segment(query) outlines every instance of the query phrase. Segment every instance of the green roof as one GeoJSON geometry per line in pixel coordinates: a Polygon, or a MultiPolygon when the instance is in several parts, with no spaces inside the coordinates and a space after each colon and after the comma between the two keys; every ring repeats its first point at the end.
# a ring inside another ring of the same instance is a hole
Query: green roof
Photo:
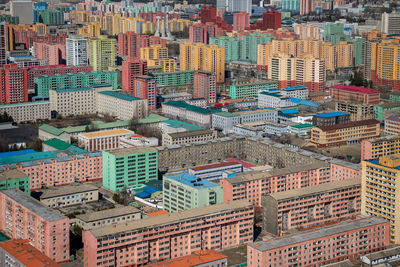
{"type": "Polygon", "coordinates": [[[299,129],[311,127],[312,127],[316,126],[312,124],[307,124],[307,123],[305,124],[300,124],[292,125],[291,127],[297,128],[299,129]]]}
{"type": "Polygon", "coordinates": [[[58,150],[64,150],[70,147],[72,145],[68,143],[57,138],[52,138],[54,139],[50,139],[43,142],[43,144],[45,144],[54,148],[58,150]]]}
{"type": "Polygon", "coordinates": [[[151,113],[145,118],[140,119],[137,121],[141,124],[145,124],[156,123],[168,120],[169,119],[165,117],[157,114],[151,113]]]}
{"type": "Polygon", "coordinates": [[[188,104],[186,102],[182,101],[170,101],[165,103],[163,104],[165,104],[177,107],[182,108],[195,112],[203,114],[210,114],[213,112],[207,109],[203,108],[188,104]]]}
{"type": "Polygon", "coordinates": [[[65,132],[61,129],[59,129],[50,125],[46,124],[44,124],[40,126],[39,129],[43,131],[47,132],[56,136],[58,136],[65,132]]]}
{"type": "Polygon", "coordinates": [[[169,127],[176,128],[183,128],[189,131],[202,130],[203,130],[203,128],[196,125],[191,124],[181,121],[174,119],[170,119],[162,122],[168,124],[169,127]]]}
{"type": "Polygon", "coordinates": [[[134,97],[130,95],[125,94],[120,92],[114,91],[102,91],[98,93],[110,96],[121,99],[126,101],[130,101],[141,100],[140,98],[134,97]]]}
{"type": "Polygon", "coordinates": [[[215,115],[226,117],[238,117],[238,115],[234,113],[226,112],[217,112],[219,113],[215,113],[215,115]]]}
{"type": "MultiPolygon", "coordinates": [[[[100,121],[92,121],[92,123],[96,129],[100,130],[116,128],[124,127],[128,127],[130,123],[129,119],[125,121],[121,121],[109,122],[108,123],[100,121]]],[[[82,125],[78,126],[69,126],[65,128],[61,129],[64,131],[68,133],[72,133],[83,132],[85,131],[87,125],[82,125]]]]}
{"type": "Polygon", "coordinates": [[[10,240],[12,238],[10,238],[2,232],[0,232],[0,242],[2,242],[10,240]]]}
{"type": "Polygon", "coordinates": [[[94,90],[91,88],[86,87],[82,88],[74,88],[58,89],[52,89],[50,90],[54,90],[58,93],[69,92],[79,91],[83,91],[94,90]]]}

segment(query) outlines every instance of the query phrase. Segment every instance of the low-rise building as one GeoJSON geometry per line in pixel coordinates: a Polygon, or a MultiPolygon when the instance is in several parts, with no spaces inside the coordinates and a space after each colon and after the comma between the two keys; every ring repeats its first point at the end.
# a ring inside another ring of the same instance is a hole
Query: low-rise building
{"type": "Polygon", "coordinates": [[[91,152],[94,151],[108,150],[115,149],[119,147],[119,138],[124,137],[129,137],[135,133],[131,131],[126,129],[117,129],[117,130],[95,131],[97,132],[82,133],[78,135],[78,145],[86,150],[91,152]]]}
{"type": "Polygon", "coordinates": [[[225,133],[230,132],[234,125],[239,124],[241,120],[240,121],[240,116],[236,113],[223,112],[220,112],[212,114],[212,122],[211,127],[214,129],[221,130],[225,133]]]}
{"type": "Polygon", "coordinates": [[[50,101],[39,101],[35,102],[18,103],[12,104],[0,105],[0,114],[6,113],[12,117],[16,123],[31,121],[35,122],[38,120],[50,120],[51,118],[50,105],[50,101]]]}
{"type": "Polygon", "coordinates": [[[81,204],[84,204],[90,202],[94,202],[99,200],[99,192],[98,187],[91,184],[86,183],[86,184],[67,185],[59,187],[52,187],[42,190],[38,192],[40,202],[49,207],[55,208],[58,207],[63,207],[81,204]]]}
{"type": "Polygon", "coordinates": [[[387,156],[396,154],[400,154],[400,136],[391,136],[381,137],[370,139],[366,139],[362,140],[361,145],[361,160],[377,159],[383,156],[387,156]]]}
{"type": "Polygon", "coordinates": [[[350,115],[350,120],[353,121],[358,121],[370,119],[374,119],[374,105],[368,104],[362,104],[346,101],[347,102],[341,101],[335,103],[335,111],[349,113],[350,115]]]}
{"type": "Polygon", "coordinates": [[[211,126],[211,116],[212,112],[210,110],[196,106],[190,105],[183,101],[170,101],[168,102],[162,103],[162,113],[168,116],[171,116],[175,118],[180,118],[201,126],[211,126]]]}
{"type": "Polygon", "coordinates": [[[327,126],[346,123],[351,121],[350,120],[350,114],[343,112],[327,112],[329,113],[325,113],[315,114],[313,117],[312,123],[317,126],[327,126]]]}
{"type": "Polygon", "coordinates": [[[344,218],[350,218],[360,214],[361,208],[361,178],[355,178],[342,181],[336,181],[292,190],[273,193],[269,195],[263,196],[262,202],[263,210],[264,231],[277,235],[294,229],[307,228],[327,223],[344,218]]]}
{"type": "Polygon", "coordinates": [[[97,228],[101,228],[106,226],[119,224],[141,219],[141,215],[140,210],[132,206],[123,206],[120,207],[82,214],[76,215],[76,224],[81,227],[85,230],[89,230],[97,228]]]}
{"type": "Polygon", "coordinates": [[[381,267],[389,265],[389,266],[398,265],[398,261],[400,257],[400,247],[396,245],[396,247],[389,248],[372,253],[366,254],[360,257],[360,258],[362,262],[363,263],[368,266],[374,266],[381,267]]]}
{"type": "Polygon", "coordinates": [[[306,86],[294,86],[290,87],[281,89],[281,93],[283,96],[292,97],[305,100],[306,98],[307,100],[309,96],[309,92],[306,86]]]}
{"type": "Polygon", "coordinates": [[[125,120],[138,119],[144,118],[148,116],[148,100],[135,97],[115,91],[102,91],[97,93],[97,112],[114,116],[121,120],[125,120]]]}
{"type": "Polygon", "coordinates": [[[0,243],[0,266],[15,267],[29,267],[33,266],[38,267],[62,267],[47,256],[31,245],[29,244],[29,240],[24,240],[20,239],[18,240],[11,240],[4,242],[0,243]]]}
{"type": "Polygon", "coordinates": [[[314,124],[304,123],[303,124],[299,124],[289,125],[287,129],[287,132],[290,134],[301,136],[308,135],[315,126],[314,124]]]}
{"type": "Polygon", "coordinates": [[[218,204],[223,202],[223,189],[218,185],[206,180],[203,180],[187,173],[184,173],[172,176],[163,176],[163,202],[164,208],[169,212],[176,212],[184,210],[190,210],[190,209],[218,204]]]}
{"type": "Polygon", "coordinates": [[[69,218],[59,215],[56,211],[52,210],[35,199],[25,194],[22,191],[15,189],[0,190],[0,209],[1,213],[0,220],[0,230],[8,236],[14,239],[25,239],[29,240],[30,244],[56,262],[69,262],[69,218]]]}
{"type": "Polygon", "coordinates": [[[55,138],[56,138],[63,141],[67,143],[70,143],[70,135],[61,129],[56,128],[56,127],[46,124],[41,124],[43,125],[39,126],[39,131],[38,136],[40,140],[45,141],[55,138]]]}
{"type": "Polygon", "coordinates": [[[158,138],[152,137],[147,137],[140,135],[136,135],[136,134],[129,137],[121,137],[119,140],[119,146],[120,148],[124,148],[138,146],[147,146],[156,147],[159,145],[159,141],[158,138]]]}
{"type": "Polygon", "coordinates": [[[363,87],[347,85],[342,85],[338,84],[340,85],[335,85],[330,87],[330,91],[329,92],[331,97],[336,100],[341,101],[348,101],[355,102],[363,104],[372,104],[372,105],[380,103],[380,92],[372,89],[363,87]]]}
{"type": "Polygon", "coordinates": [[[257,98],[261,90],[274,89],[278,89],[278,82],[276,81],[254,81],[252,82],[247,82],[232,84],[230,87],[230,96],[232,99],[241,98],[257,98]]]}
{"type": "Polygon", "coordinates": [[[343,145],[358,143],[364,139],[374,138],[380,136],[380,123],[376,120],[373,119],[369,120],[359,121],[327,126],[314,127],[311,131],[311,142],[315,144],[319,147],[323,147],[343,145]]]}
{"type": "Polygon", "coordinates": [[[189,168],[188,171],[189,174],[202,179],[213,180],[221,179],[223,177],[223,173],[227,171],[231,171],[237,173],[243,172],[243,167],[241,163],[235,162],[222,162],[220,163],[212,164],[195,167],[189,168]]]}
{"type": "Polygon", "coordinates": [[[212,130],[197,130],[195,131],[189,131],[174,133],[163,133],[162,136],[162,145],[164,146],[168,146],[177,144],[181,144],[205,141],[213,140],[217,138],[217,132],[212,130]]]}
{"type": "Polygon", "coordinates": [[[400,102],[396,102],[392,103],[387,103],[374,105],[374,118],[377,120],[383,120],[387,117],[387,113],[389,112],[396,111],[400,111],[400,102]]]}
{"type": "Polygon", "coordinates": [[[355,260],[361,255],[367,254],[381,250],[390,245],[389,231],[390,232],[389,222],[384,219],[377,217],[362,217],[351,220],[346,220],[339,223],[305,231],[292,235],[280,237],[274,237],[268,240],[252,243],[247,246],[247,266],[251,267],[266,266],[288,266],[294,264],[305,266],[314,265],[322,265],[348,259],[355,260]]]}
{"type": "Polygon", "coordinates": [[[246,244],[252,241],[253,237],[254,208],[247,200],[241,200],[178,212],[165,214],[144,219],[90,230],[83,231],[84,257],[84,265],[88,267],[109,266],[146,264],[157,261],[172,259],[188,255],[201,250],[220,250],[246,244]]]}
{"type": "Polygon", "coordinates": [[[387,135],[399,135],[400,133],[400,117],[398,116],[390,116],[384,119],[384,134],[387,135]]]}
{"type": "Polygon", "coordinates": [[[7,170],[1,170],[0,173],[0,190],[13,188],[18,189],[24,192],[28,195],[30,195],[30,180],[29,176],[22,172],[18,170],[14,169],[11,169],[7,170]]]}
{"type": "Polygon", "coordinates": [[[297,104],[292,102],[290,97],[282,95],[281,93],[277,92],[260,91],[258,94],[258,107],[261,108],[283,108],[287,107],[296,106],[297,104]]]}
{"type": "Polygon", "coordinates": [[[158,127],[160,128],[162,133],[175,133],[189,131],[203,130],[204,128],[201,127],[193,124],[174,119],[169,119],[171,120],[165,120],[159,123],[158,127]]]}
{"type": "Polygon", "coordinates": [[[220,267],[228,266],[228,256],[214,250],[208,250],[206,251],[198,251],[193,253],[193,254],[173,259],[159,262],[155,263],[151,263],[146,266],[151,267],[171,267],[175,266],[186,267],[199,267],[204,266],[213,267],[222,266],[220,267]]]}

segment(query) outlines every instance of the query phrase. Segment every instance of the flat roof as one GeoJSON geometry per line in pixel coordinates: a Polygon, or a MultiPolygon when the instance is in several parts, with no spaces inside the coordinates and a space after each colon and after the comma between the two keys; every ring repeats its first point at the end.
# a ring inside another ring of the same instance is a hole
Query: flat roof
{"type": "Polygon", "coordinates": [[[144,147],[137,146],[132,147],[116,149],[106,152],[113,155],[118,156],[130,154],[140,153],[153,151],[157,151],[157,149],[153,147],[149,147],[143,146],[144,147]]]}
{"type": "Polygon", "coordinates": [[[10,169],[12,170],[8,170],[0,171],[0,181],[5,181],[11,179],[16,179],[25,178],[29,176],[20,171],[15,169],[10,169]]]}
{"type": "Polygon", "coordinates": [[[268,112],[276,112],[276,110],[275,109],[271,109],[265,108],[267,109],[261,109],[251,110],[235,112],[235,114],[240,115],[238,116],[252,114],[256,114],[268,112]]]}
{"type": "Polygon", "coordinates": [[[144,219],[130,222],[117,224],[118,225],[107,226],[100,228],[90,230],[95,237],[99,237],[121,233],[129,231],[133,231],[138,229],[155,227],[155,226],[181,222],[186,219],[198,217],[203,217],[211,214],[215,214],[228,211],[237,210],[235,209],[253,208],[252,204],[246,199],[231,201],[219,204],[198,208],[191,209],[178,212],[165,214],[144,219]]]}
{"type": "Polygon", "coordinates": [[[177,128],[183,128],[189,131],[198,130],[202,130],[203,128],[199,126],[185,122],[174,119],[169,119],[161,122],[167,124],[168,127],[177,128]]]}
{"type": "Polygon", "coordinates": [[[378,124],[381,123],[377,120],[373,119],[367,119],[369,120],[356,121],[345,123],[327,126],[316,126],[316,128],[318,128],[322,130],[323,131],[330,131],[335,130],[348,128],[361,126],[368,125],[378,124]]]}
{"type": "Polygon", "coordinates": [[[386,120],[384,121],[388,120],[393,121],[400,122],[400,117],[398,116],[394,116],[392,115],[390,116],[384,119],[386,120]]]}
{"type": "Polygon", "coordinates": [[[118,91],[102,91],[98,93],[120,99],[122,100],[129,101],[143,100],[142,99],[126,94],[123,93],[118,91]]]}
{"type": "Polygon", "coordinates": [[[185,256],[166,260],[155,263],[151,263],[146,266],[150,267],[177,267],[175,266],[184,267],[188,267],[197,266],[224,259],[228,259],[228,256],[214,250],[209,250],[205,251],[197,251],[192,254],[185,256]]]}
{"type": "Polygon", "coordinates": [[[323,267],[353,267],[354,265],[351,261],[347,259],[347,260],[342,261],[333,263],[331,264],[323,265],[323,267]]]}
{"type": "Polygon", "coordinates": [[[201,189],[217,187],[220,185],[210,182],[211,181],[201,179],[187,173],[182,173],[182,174],[167,176],[163,176],[169,179],[195,189],[201,189]]]}
{"type": "Polygon", "coordinates": [[[370,139],[366,140],[372,143],[375,143],[387,141],[395,141],[400,140],[400,136],[396,135],[392,136],[386,136],[370,139]]]}
{"type": "Polygon", "coordinates": [[[238,117],[238,114],[234,113],[224,112],[219,112],[212,114],[215,115],[225,117],[238,117]]]}
{"type": "Polygon", "coordinates": [[[350,115],[349,113],[341,112],[329,112],[327,113],[322,113],[313,115],[316,117],[325,118],[335,117],[339,116],[350,115]]]}
{"type": "Polygon", "coordinates": [[[243,166],[240,163],[236,162],[223,162],[219,163],[213,164],[199,166],[197,167],[190,168],[191,170],[196,171],[209,169],[216,168],[231,166],[238,165],[243,166]]]}
{"type": "Polygon", "coordinates": [[[53,139],[49,139],[43,142],[43,144],[47,145],[54,148],[58,150],[62,150],[67,149],[71,146],[73,145],[57,138],[51,138],[53,139]]]}
{"type": "Polygon", "coordinates": [[[2,190],[1,189],[0,194],[3,193],[4,194],[18,203],[39,216],[48,221],[56,221],[61,220],[67,218],[60,215],[53,210],[44,205],[37,200],[27,195],[21,191],[16,189],[5,189],[7,190],[2,190]]]}
{"type": "Polygon", "coordinates": [[[115,130],[110,130],[100,131],[88,133],[81,133],[80,135],[85,137],[88,138],[104,137],[108,136],[117,135],[129,134],[133,134],[135,133],[131,131],[126,129],[113,129],[115,130]]]}
{"type": "Polygon", "coordinates": [[[199,130],[189,131],[173,133],[168,134],[173,138],[178,138],[194,136],[208,134],[213,134],[213,131],[208,129],[204,129],[206,130],[199,130]]]}
{"type": "Polygon", "coordinates": [[[367,94],[379,94],[379,91],[374,90],[374,89],[362,87],[357,86],[345,85],[336,85],[329,87],[331,88],[338,89],[348,91],[360,93],[367,94]]]}
{"type": "Polygon", "coordinates": [[[98,190],[98,187],[92,184],[88,183],[83,183],[85,184],[69,185],[55,187],[51,187],[47,189],[41,190],[42,194],[40,197],[41,200],[44,199],[56,197],[66,195],[74,194],[91,191],[98,190]]]}
{"type": "Polygon", "coordinates": [[[164,102],[163,105],[167,105],[174,106],[180,108],[186,109],[197,113],[206,114],[212,114],[213,112],[207,109],[188,104],[186,102],[182,101],[170,101],[168,102],[164,102]]]}
{"type": "Polygon", "coordinates": [[[358,178],[342,180],[333,182],[315,185],[291,190],[278,192],[270,194],[269,196],[277,200],[281,200],[295,198],[300,198],[304,197],[308,195],[313,195],[326,192],[333,191],[344,188],[351,187],[358,185],[361,186],[361,179],[359,176],[358,178]]]}
{"type": "Polygon", "coordinates": [[[331,165],[330,164],[325,162],[320,162],[316,163],[307,165],[301,165],[297,166],[278,169],[274,169],[270,171],[266,172],[248,172],[239,174],[236,176],[232,178],[228,178],[228,181],[232,184],[261,179],[271,177],[283,175],[291,173],[300,172],[310,170],[312,169],[327,168],[331,165]]]}
{"type": "Polygon", "coordinates": [[[362,256],[367,258],[371,261],[379,260],[380,259],[384,259],[393,256],[400,255],[400,246],[395,246],[397,247],[390,248],[376,252],[364,255],[362,256]]]}
{"type": "Polygon", "coordinates": [[[363,217],[352,220],[346,220],[336,224],[328,226],[325,226],[311,230],[297,233],[293,235],[275,238],[269,241],[262,241],[254,243],[247,245],[261,251],[266,251],[297,244],[303,242],[309,241],[342,233],[362,228],[380,224],[387,222],[385,219],[377,217],[363,217]]]}
{"type": "Polygon", "coordinates": [[[132,206],[122,206],[124,207],[119,207],[111,209],[108,209],[100,211],[83,214],[77,215],[76,218],[87,223],[95,221],[102,220],[114,217],[118,217],[131,214],[140,213],[140,210],[132,206]]]}
{"type": "Polygon", "coordinates": [[[43,125],[39,126],[39,130],[41,130],[47,132],[56,136],[58,136],[65,132],[61,129],[59,129],[50,125],[46,124],[41,124],[43,125]]]}

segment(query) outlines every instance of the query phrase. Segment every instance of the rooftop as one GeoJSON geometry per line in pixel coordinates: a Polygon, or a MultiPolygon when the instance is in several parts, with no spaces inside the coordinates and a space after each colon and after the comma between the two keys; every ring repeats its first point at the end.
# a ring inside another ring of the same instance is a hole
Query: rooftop
{"type": "Polygon", "coordinates": [[[116,98],[118,98],[122,100],[128,101],[132,101],[141,100],[140,98],[134,97],[130,95],[126,94],[116,91],[101,91],[98,93],[109,96],[116,98]]]}
{"type": "Polygon", "coordinates": [[[50,125],[46,124],[42,124],[39,128],[39,130],[41,130],[47,132],[56,136],[58,136],[65,132],[61,129],[59,129],[50,125]]]}
{"type": "Polygon", "coordinates": [[[116,149],[106,152],[113,155],[118,156],[133,154],[147,152],[153,151],[157,151],[157,149],[153,147],[149,147],[143,146],[144,147],[139,146],[136,146],[132,147],[116,149]]]}
{"type": "Polygon", "coordinates": [[[184,220],[191,218],[202,217],[212,214],[215,214],[234,210],[247,208],[252,209],[252,204],[248,200],[244,199],[242,200],[232,201],[219,204],[177,212],[152,217],[136,221],[129,222],[100,228],[91,230],[91,232],[94,236],[98,238],[103,236],[112,235],[129,231],[133,231],[139,229],[148,228],[152,228],[156,226],[169,224],[174,223],[180,223],[184,220]]]}
{"type": "Polygon", "coordinates": [[[0,247],[13,257],[19,261],[22,265],[29,267],[59,267],[61,266],[52,260],[47,256],[31,245],[30,245],[28,240],[23,240],[12,240],[0,243],[0,247]]]}
{"type": "Polygon", "coordinates": [[[140,210],[132,206],[123,206],[121,207],[120,207],[89,213],[77,215],[76,218],[86,223],[105,219],[110,218],[122,216],[130,214],[140,213],[140,210]]]}
{"type": "Polygon", "coordinates": [[[223,167],[236,166],[239,164],[241,167],[241,164],[236,162],[221,162],[223,163],[212,164],[200,166],[191,168],[191,170],[196,171],[205,170],[210,169],[223,167]]]}
{"type": "Polygon", "coordinates": [[[330,112],[326,113],[322,113],[313,115],[316,117],[325,118],[329,118],[333,117],[342,116],[349,115],[349,113],[341,112],[330,112]]]}
{"type": "Polygon", "coordinates": [[[51,187],[47,189],[43,190],[41,190],[42,193],[40,197],[41,200],[44,199],[50,198],[67,195],[74,194],[91,191],[98,190],[98,187],[93,185],[89,183],[83,183],[85,184],[69,185],[62,186],[56,187],[51,187]]]}
{"type": "Polygon", "coordinates": [[[44,144],[54,148],[58,150],[62,150],[67,149],[72,145],[68,143],[57,138],[54,138],[47,140],[42,143],[44,144]]]}
{"type": "Polygon", "coordinates": [[[186,109],[197,113],[206,114],[211,114],[212,112],[210,110],[192,105],[185,103],[187,102],[181,101],[170,101],[168,102],[164,102],[163,105],[167,105],[174,106],[180,108],[186,109]]]}
{"type": "Polygon", "coordinates": [[[208,135],[213,134],[213,131],[208,129],[204,130],[201,130],[189,131],[174,133],[170,133],[169,135],[173,138],[177,138],[188,137],[200,135],[208,135]]]}
{"type": "MultiPolygon", "coordinates": [[[[131,121],[127,120],[125,121],[106,122],[98,121],[92,121],[92,123],[96,129],[102,130],[103,129],[111,129],[115,128],[128,127],[130,122],[131,121]]],[[[73,133],[84,132],[86,128],[87,125],[82,125],[78,126],[69,126],[65,128],[61,129],[64,131],[68,133],[73,133]]]]}
{"type": "Polygon", "coordinates": [[[87,138],[105,137],[115,135],[133,134],[135,133],[131,131],[126,129],[116,129],[114,130],[110,130],[100,131],[88,133],[81,133],[80,135],[87,138]]]}
{"type": "Polygon", "coordinates": [[[157,114],[151,113],[145,118],[140,119],[137,121],[141,124],[157,123],[160,122],[164,121],[169,120],[169,119],[163,116],[157,114]]]}
{"type": "Polygon", "coordinates": [[[316,125],[306,123],[304,124],[300,124],[292,125],[289,127],[298,128],[296,129],[301,129],[310,127],[314,127],[316,125]]]}
{"type": "Polygon", "coordinates": [[[0,171],[0,181],[5,181],[11,179],[16,179],[25,178],[29,176],[19,170],[13,169],[11,170],[0,171]]]}
{"type": "Polygon", "coordinates": [[[225,117],[238,117],[238,114],[237,113],[223,112],[216,112],[218,113],[214,113],[213,115],[225,117]]]}
{"type": "Polygon", "coordinates": [[[81,88],[73,88],[57,89],[50,89],[58,93],[77,92],[75,91],[93,91],[93,89],[88,87],[87,88],[83,88],[83,87],[81,88]]]}
{"type": "Polygon", "coordinates": [[[43,105],[48,105],[51,103],[48,101],[34,101],[36,102],[31,102],[17,103],[1,105],[0,106],[1,109],[8,108],[12,108],[22,106],[26,106],[43,105]]]}
{"type": "Polygon", "coordinates": [[[393,121],[400,122],[400,117],[398,116],[390,116],[386,118],[385,121],[388,120],[389,121],[393,121]]]}
{"type": "Polygon", "coordinates": [[[51,209],[41,203],[35,199],[27,195],[21,191],[16,189],[8,189],[0,191],[0,194],[3,194],[7,196],[37,215],[48,221],[56,221],[61,220],[67,218],[61,216],[51,209]]]}
{"type": "Polygon", "coordinates": [[[213,250],[209,250],[205,251],[197,251],[190,255],[185,256],[167,260],[155,263],[151,263],[146,266],[151,267],[177,267],[175,266],[184,267],[190,267],[194,266],[205,265],[208,263],[224,259],[227,259],[227,256],[219,252],[217,252],[213,250]]]}
{"type": "Polygon", "coordinates": [[[347,85],[335,85],[330,87],[331,88],[338,89],[348,91],[360,93],[369,94],[379,94],[379,91],[374,90],[374,89],[362,87],[347,85]]]}
{"type": "Polygon", "coordinates": [[[395,246],[397,247],[390,248],[376,252],[364,255],[363,257],[367,258],[371,261],[377,261],[375,260],[390,258],[391,256],[395,256],[400,255],[400,246],[395,246]]]}
{"type": "Polygon", "coordinates": [[[295,235],[280,237],[275,238],[269,241],[262,241],[254,243],[247,245],[261,251],[266,251],[276,249],[283,247],[294,245],[300,243],[322,238],[358,229],[372,226],[380,224],[387,222],[385,219],[377,217],[366,217],[362,218],[358,218],[353,220],[346,220],[336,224],[313,229],[313,230],[296,233],[295,235]]]}
{"type": "Polygon", "coordinates": [[[366,140],[369,142],[374,143],[387,142],[394,141],[398,141],[400,140],[400,136],[396,135],[392,136],[386,136],[370,139],[366,140]]]}
{"type": "Polygon", "coordinates": [[[331,264],[323,265],[323,267],[353,267],[354,265],[351,261],[347,259],[347,260],[342,261],[333,263],[331,264]]]}
{"type": "Polygon", "coordinates": [[[24,155],[25,154],[36,153],[36,151],[32,149],[23,149],[25,150],[21,150],[5,152],[0,153],[0,158],[2,158],[12,156],[24,155]]]}
{"type": "Polygon", "coordinates": [[[202,130],[203,128],[199,126],[188,123],[174,119],[169,119],[161,122],[169,127],[174,128],[183,128],[189,131],[202,130]]]}
{"type": "Polygon", "coordinates": [[[235,112],[235,114],[239,115],[239,116],[243,115],[247,115],[263,113],[268,112],[276,112],[275,110],[270,108],[265,108],[267,109],[261,109],[251,110],[235,112]]]}
{"type": "Polygon", "coordinates": [[[281,90],[287,91],[302,90],[307,90],[307,87],[305,86],[291,86],[293,87],[284,88],[281,90]]]}
{"type": "Polygon", "coordinates": [[[400,102],[389,102],[385,103],[377,105],[376,106],[384,108],[389,108],[400,107],[400,102]]]}
{"type": "Polygon", "coordinates": [[[218,185],[209,181],[201,179],[187,173],[184,173],[180,174],[171,176],[164,176],[164,182],[166,177],[167,178],[175,181],[187,186],[197,189],[203,189],[208,188],[217,187],[218,185]]]}
{"type": "Polygon", "coordinates": [[[356,121],[345,123],[327,126],[316,126],[323,131],[330,131],[335,130],[348,128],[361,126],[368,125],[372,125],[379,124],[379,121],[378,121],[374,119],[370,119],[368,120],[356,121]]]}
{"type": "Polygon", "coordinates": [[[285,191],[278,192],[270,194],[270,198],[271,197],[277,200],[282,200],[294,198],[302,198],[308,195],[313,195],[326,192],[333,191],[344,188],[356,186],[361,186],[361,178],[355,178],[353,179],[349,179],[337,181],[311,186],[296,189],[285,191]]]}

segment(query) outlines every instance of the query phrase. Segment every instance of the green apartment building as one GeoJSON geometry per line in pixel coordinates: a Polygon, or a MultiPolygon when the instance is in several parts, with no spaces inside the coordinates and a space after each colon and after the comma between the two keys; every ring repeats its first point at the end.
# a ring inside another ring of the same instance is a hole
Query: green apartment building
{"type": "Polygon", "coordinates": [[[57,74],[53,76],[44,75],[37,77],[34,79],[37,96],[49,96],[49,92],[51,89],[55,90],[60,89],[81,88],[90,87],[94,85],[108,84],[112,86],[113,89],[117,89],[118,84],[117,81],[117,72],[111,71],[106,71],[102,72],[97,72],[83,73],[71,74],[71,73],[64,75],[57,74]]]}
{"type": "Polygon", "coordinates": [[[327,23],[324,28],[324,41],[332,43],[333,45],[338,43],[341,41],[345,41],[349,42],[350,40],[350,36],[345,34],[344,31],[344,24],[340,23],[327,23]]]}
{"type": "Polygon", "coordinates": [[[209,43],[220,47],[224,47],[225,49],[225,59],[226,63],[229,63],[233,61],[239,61],[240,59],[240,53],[239,49],[240,45],[240,41],[238,37],[218,36],[214,38],[210,38],[209,43]]]}
{"type": "Polygon", "coordinates": [[[177,72],[173,72],[153,73],[149,75],[153,77],[156,79],[156,83],[160,85],[169,86],[180,86],[189,85],[193,84],[194,71],[175,71],[177,72]]]}
{"type": "Polygon", "coordinates": [[[247,82],[234,84],[230,86],[230,96],[232,99],[241,98],[256,98],[258,97],[258,93],[260,90],[273,89],[278,89],[278,82],[276,81],[255,81],[253,82],[247,82]]]}
{"type": "Polygon", "coordinates": [[[223,191],[222,187],[206,180],[203,180],[187,173],[184,173],[172,176],[163,176],[163,201],[164,209],[170,212],[175,212],[222,203],[223,201],[223,191]]]}
{"type": "Polygon", "coordinates": [[[364,64],[365,50],[365,39],[361,38],[362,37],[358,37],[353,41],[354,47],[354,65],[356,66],[360,66],[364,64]]]}
{"type": "Polygon", "coordinates": [[[378,105],[374,105],[374,118],[377,120],[383,120],[388,116],[387,113],[388,112],[396,111],[400,111],[400,102],[395,102],[393,103],[387,103],[378,105]]]}
{"type": "Polygon", "coordinates": [[[396,102],[400,102],[400,92],[396,91],[393,92],[392,91],[389,95],[389,98],[390,102],[394,103],[396,102]]]}
{"type": "Polygon", "coordinates": [[[132,147],[128,148],[125,148],[102,152],[103,160],[102,164],[103,168],[103,186],[108,189],[114,192],[119,192],[125,188],[137,188],[150,181],[158,179],[158,149],[151,147],[132,147]]]}
{"type": "Polygon", "coordinates": [[[15,169],[10,170],[0,171],[0,190],[7,189],[16,188],[14,189],[19,189],[24,192],[28,195],[30,195],[30,178],[24,173],[15,169]]]}

